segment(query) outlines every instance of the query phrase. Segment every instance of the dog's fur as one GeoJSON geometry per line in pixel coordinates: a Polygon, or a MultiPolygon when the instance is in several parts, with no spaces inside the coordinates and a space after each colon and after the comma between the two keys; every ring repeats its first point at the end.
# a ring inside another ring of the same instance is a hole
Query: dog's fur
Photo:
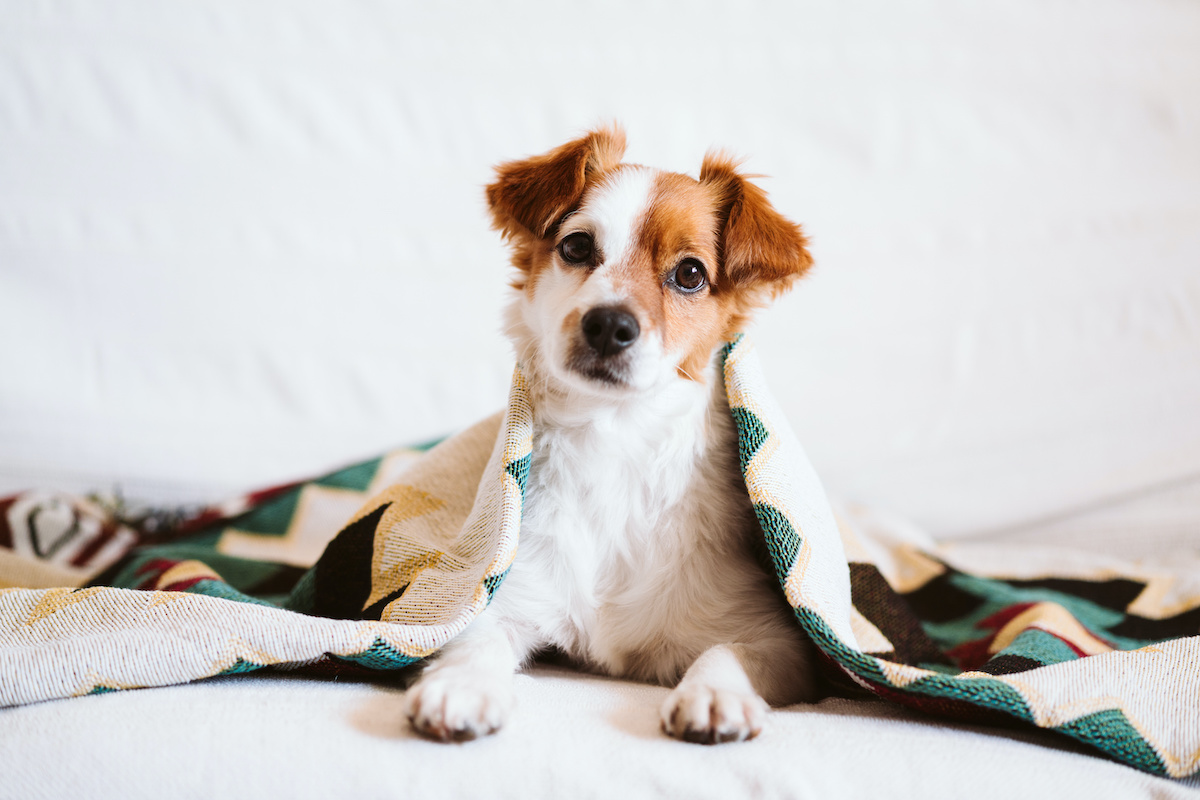
{"type": "Polygon", "coordinates": [[[461,740],[492,732],[503,724],[513,705],[512,673],[538,652],[554,648],[585,668],[675,686],[661,709],[662,728],[672,736],[705,743],[747,739],[761,731],[767,708],[813,697],[810,647],[756,552],[758,529],[739,468],[736,435],[713,353],[728,336],[742,329],[753,310],[787,287],[811,265],[805,238],[723,154],[706,155],[698,179],[622,162],[624,133],[603,128],[543,155],[502,165],[486,194],[496,226],[511,243],[517,275],[506,322],[529,383],[534,416],[532,464],[516,560],[490,607],[428,666],[406,697],[406,711],[415,729],[433,738],[461,740]]]}

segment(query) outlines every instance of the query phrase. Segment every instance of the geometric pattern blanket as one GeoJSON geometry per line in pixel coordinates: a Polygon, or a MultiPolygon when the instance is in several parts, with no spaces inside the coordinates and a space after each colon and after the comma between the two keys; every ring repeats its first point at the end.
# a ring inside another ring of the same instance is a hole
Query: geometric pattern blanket
{"type": "MultiPolygon", "coordinates": [[[[161,686],[265,668],[327,672],[397,670],[429,656],[458,634],[485,608],[514,560],[530,463],[531,412],[523,375],[517,369],[506,410],[431,448],[398,451],[308,482],[270,489],[188,515],[135,517],[89,500],[33,491],[0,501],[0,707],[130,688],[161,686]]],[[[798,622],[817,645],[831,683],[940,716],[982,723],[1035,726],[1073,738],[1141,771],[1180,778],[1200,771],[1200,576],[1066,553],[1018,552],[940,545],[905,527],[857,511],[835,515],[813,470],[767,389],[751,344],[740,336],[720,353],[726,390],[739,437],[742,470],[778,580],[798,622]]]]}

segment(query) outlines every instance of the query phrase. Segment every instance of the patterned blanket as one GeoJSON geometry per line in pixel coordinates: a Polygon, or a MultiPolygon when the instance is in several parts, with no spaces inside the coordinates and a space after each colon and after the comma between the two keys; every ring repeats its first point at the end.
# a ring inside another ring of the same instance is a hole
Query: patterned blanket
{"type": "MultiPolygon", "coordinates": [[[[173,514],[132,514],[119,504],[34,492],[0,500],[0,706],[131,688],[161,686],[265,668],[327,672],[397,670],[433,653],[465,628],[499,590],[516,551],[531,445],[531,411],[519,369],[505,411],[433,447],[402,450],[312,480],[246,496],[221,506],[173,514]]],[[[835,516],[812,469],[767,389],[751,345],[744,337],[728,344],[721,355],[727,393],[739,433],[742,470],[778,578],[800,624],[817,643],[833,683],[942,716],[981,722],[1038,726],[1071,737],[1139,770],[1177,778],[1200,771],[1200,576],[1069,553],[939,545],[905,526],[854,509],[835,516]]]]}

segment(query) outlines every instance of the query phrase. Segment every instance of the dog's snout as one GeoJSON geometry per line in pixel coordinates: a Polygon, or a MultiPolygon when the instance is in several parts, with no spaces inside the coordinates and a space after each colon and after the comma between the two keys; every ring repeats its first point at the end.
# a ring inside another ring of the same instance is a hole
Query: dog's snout
{"type": "Polygon", "coordinates": [[[618,307],[602,307],[592,309],[583,316],[581,326],[584,337],[590,347],[601,356],[608,356],[618,353],[633,344],[639,336],[640,328],[636,319],[630,312],[618,307]]]}

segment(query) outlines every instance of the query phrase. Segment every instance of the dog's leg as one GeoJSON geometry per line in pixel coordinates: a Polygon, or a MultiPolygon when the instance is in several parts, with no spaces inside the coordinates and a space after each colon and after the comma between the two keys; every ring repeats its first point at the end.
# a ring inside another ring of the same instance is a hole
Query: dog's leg
{"type": "Polygon", "coordinates": [[[664,733],[686,741],[710,744],[751,739],[762,730],[769,708],[768,703],[779,705],[811,699],[815,693],[807,651],[810,646],[805,640],[800,647],[794,640],[748,644],[725,644],[712,647],[700,655],[665,701],[661,709],[661,722],[664,733]]]}
{"type": "Polygon", "coordinates": [[[425,736],[443,741],[464,741],[495,732],[504,724],[514,704],[512,682],[513,674],[526,654],[514,651],[514,643],[498,619],[486,612],[465,631],[445,646],[416,682],[409,688],[405,698],[405,712],[414,729],[425,736]]]}

